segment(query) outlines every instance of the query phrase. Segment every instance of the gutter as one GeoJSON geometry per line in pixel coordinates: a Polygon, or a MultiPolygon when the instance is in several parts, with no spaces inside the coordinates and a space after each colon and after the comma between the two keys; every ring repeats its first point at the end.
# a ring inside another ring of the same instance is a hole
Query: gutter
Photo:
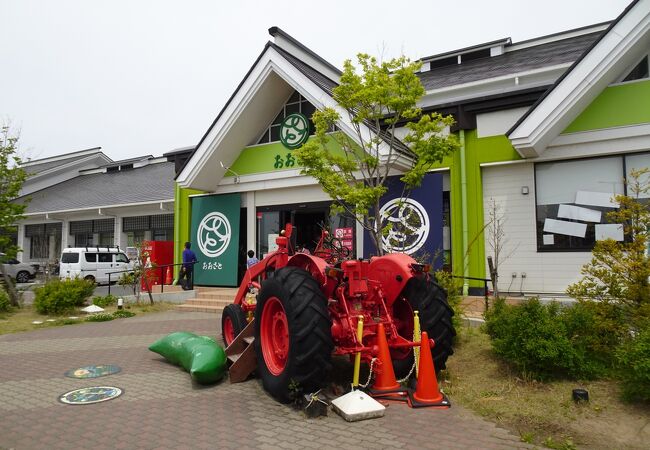
{"type": "Polygon", "coordinates": [[[463,288],[463,295],[467,297],[469,290],[469,283],[467,279],[469,276],[468,249],[469,239],[468,220],[467,201],[467,184],[466,161],[465,134],[464,129],[459,129],[460,151],[460,165],[461,187],[461,204],[462,226],[462,240],[463,262],[463,275],[464,279],[463,288]]]}

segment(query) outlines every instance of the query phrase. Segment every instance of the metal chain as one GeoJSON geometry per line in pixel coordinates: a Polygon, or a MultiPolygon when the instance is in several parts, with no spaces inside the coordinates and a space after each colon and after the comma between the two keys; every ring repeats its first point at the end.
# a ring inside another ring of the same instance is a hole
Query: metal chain
{"type": "Polygon", "coordinates": [[[409,372],[404,378],[395,381],[400,384],[406,381],[410,378],[414,371],[416,367],[416,363],[414,358],[414,362],[409,372]]]}
{"type": "Polygon", "coordinates": [[[368,379],[367,379],[366,383],[358,385],[362,388],[367,388],[370,383],[373,374],[373,370],[374,364],[377,359],[378,358],[372,358],[371,362],[370,363],[368,379]]]}

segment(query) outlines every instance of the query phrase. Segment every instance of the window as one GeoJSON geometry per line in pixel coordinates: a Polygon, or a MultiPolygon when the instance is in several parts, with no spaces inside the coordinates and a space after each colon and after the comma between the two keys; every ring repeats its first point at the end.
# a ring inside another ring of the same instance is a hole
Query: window
{"type": "Polygon", "coordinates": [[[173,229],[157,229],[152,232],[154,242],[155,241],[173,241],[173,229]]]}
{"type": "Polygon", "coordinates": [[[97,262],[97,254],[95,253],[87,253],[86,252],[85,257],[86,262],[90,262],[94,263],[97,262]]]}
{"type": "Polygon", "coordinates": [[[127,233],[127,246],[132,247],[134,247],[141,243],[145,238],[145,232],[144,230],[141,230],[137,231],[132,231],[127,233]]]}
{"type": "Polygon", "coordinates": [[[101,263],[112,263],[112,254],[110,253],[99,253],[98,256],[98,262],[101,263]]]}
{"type": "Polygon", "coordinates": [[[93,244],[93,234],[91,233],[76,233],[75,236],[74,245],[77,247],[83,247],[92,246],[93,244]]]}
{"type": "Polygon", "coordinates": [[[105,232],[99,233],[99,245],[108,247],[114,245],[114,234],[111,230],[111,232],[105,232]]]}
{"type": "Polygon", "coordinates": [[[122,253],[118,253],[116,256],[116,262],[121,263],[127,263],[129,262],[129,258],[124,254],[122,253]]]}
{"type": "Polygon", "coordinates": [[[647,54],[623,79],[622,82],[632,81],[636,80],[645,79],[649,77],[650,68],[649,65],[649,59],[647,54]]]}
{"type": "MultiPolygon", "coordinates": [[[[631,181],[631,175],[632,171],[650,167],[650,153],[645,153],[643,154],[627,155],[625,158],[626,178],[631,181]]],[[[638,180],[641,185],[650,185],[650,174],[646,174],[638,180]]],[[[650,202],[650,192],[639,193],[639,198],[641,201],[650,202]]],[[[628,187],[628,195],[635,197],[631,187],[628,187]]]]}
{"type": "Polygon", "coordinates": [[[257,144],[262,144],[272,142],[276,142],[280,140],[280,127],[283,120],[289,115],[295,113],[301,113],[309,119],[310,125],[310,135],[314,133],[315,129],[314,125],[311,119],[312,114],[316,111],[316,108],[312,105],[302,96],[298,92],[294,91],[272,123],[264,132],[256,143],[257,144]]]}
{"type": "Polygon", "coordinates": [[[608,238],[620,240],[624,238],[621,224],[608,223],[607,213],[618,207],[613,199],[614,195],[627,193],[623,179],[635,168],[650,167],[650,153],[545,163],[535,164],[537,241],[538,251],[591,251],[596,241],[608,238]]]}
{"type": "Polygon", "coordinates": [[[63,253],[62,255],[61,262],[64,263],[78,263],[79,261],[79,254],[77,253],[63,253]]]}
{"type": "Polygon", "coordinates": [[[49,259],[49,236],[41,235],[35,235],[30,238],[30,259],[49,259]]]}

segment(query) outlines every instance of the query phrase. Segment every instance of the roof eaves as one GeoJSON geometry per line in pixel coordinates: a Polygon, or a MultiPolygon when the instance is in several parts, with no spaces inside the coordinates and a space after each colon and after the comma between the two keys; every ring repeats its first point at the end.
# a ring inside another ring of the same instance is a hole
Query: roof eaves
{"type": "Polygon", "coordinates": [[[21,164],[23,167],[27,167],[45,163],[51,160],[64,160],[72,158],[77,155],[81,153],[86,153],[90,154],[101,153],[101,147],[94,147],[86,149],[77,151],[48,157],[39,159],[26,161],[21,164]]]}
{"type": "Polygon", "coordinates": [[[511,42],[511,37],[500,39],[463,48],[449,51],[442,53],[436,54],[429,56],[420,58],[420,61],[424,62],[428,62],[451,56],[459,54],[466,53],[470,51],[500,45],[509,45],[511,42]]]}
{"type": "Polygon", "coordinates": [[[326,66],[331,70],[340,75],[342,72],[337,68],[326,60],[313,51],[278,27],[273,25],[268,31],[271,36],[275,37],[279,35],[310,55],[326,66]]]}
{"type": "Polygon", "coordinates": [[[515,123],[506,133],[506,136],[510,136],[532,113],[550,94],[587,56],[609,33],[632,8],[637,4],[639,0],[633,0],[625,9],[607,28],[574,62],[549,88],[515,123]]]}
{"type": "Polygon", "coordinates": [[[176,179],[182,172],[187,164],[193,157],[196,152],[223,114],[235,97],[252,72],[255,67],[262,57],[271,46],[273,42],[267,41],[263,49],[249,69],[228,100],[218,114],[193,150],[176,175],[174,179],[176,179]]]}

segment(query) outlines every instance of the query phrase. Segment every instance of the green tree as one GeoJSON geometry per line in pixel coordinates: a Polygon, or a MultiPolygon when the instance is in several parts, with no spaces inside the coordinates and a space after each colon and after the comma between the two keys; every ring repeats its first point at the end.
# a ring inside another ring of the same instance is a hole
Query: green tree
{"type": "Polygon", "coordinates": [[[650,318],[650,258],[648,254],[648,247],[650,240],[650,210],[647,198],[650,191],[650,169],[646,168],[633,171],[627,181],[628,195],[618,195],[614,198],[620,205],[619,209],[609,212],[607,216],[610,222],[623,224],[625,240],[620,242],[609,239],[597,242],[592,252],[592,260],[581,269],[583,277],[580,281],[568,287],[567,294],[581,300],[596,300],[612,303],[623,308],[630,324],[650,318]]]}
{"type": "MultiPolygon", "coordinates": [[[[151,304],[154,304],[154,302],[151,290],[152,277],[155,277],[157,265],[150,260],[149,252],[144,250],[142,242],[138,242],[135,244],[137,251],[137,256],[133,263],[133,268],[128,272],[122,273],[118,279],[119,286],[128,286],[132,288],[137,303],[140,303],[141,289],[144,280],[145,291],[147,292],[151,304]]],[[[160,274],[161,278],[164,275],[160,274]]]]}
{"type": "MultiPolygon", "coordinates": [[[[0,257],[0,262],[15,257],[19,249],[14,243],[10,236],[16,231],[16,222],[24,217],[23,214],[26,208],[26,204],[13,202],[18,196],[27,175],[20,165],[22,161],[17,154],[17,148],[18,136],[12,133],[8,125],[3,125],[0,131],[0,251],[5,255],[0,257]]],[[[13,282],[4,270],[4,266],[0,263],[0,272],[8,290],[11,305],[18,307],[19,303],[17,294],[13,282]]]]}
{"type": "Polygon", "coordinates": [[[405,187],[401,198],[407,198],[411,189],[420,185],[423,177],[432,166],[459,147],[455,136],[445,133],[447,128],[453,124],[453,118],[435,113],[424,114],[417,104],[426,91],[415,73],[421,68],[421,62],[413,62],[404,56],[385,62],[378,62],[376,58],[360,53],[357,57],[359,71],[349,59],[345,62],[339,85],[333,91],[333,98],[348,116],[352,127],[347,133],[337,130],[341,117],[337,110],[328,108],[315,112],[312,118],[315,125],[315,137],[296,151],[303,173],[317,179],[326,193],[335,201],[334,212],[345,212],[354,217],[369,233],[379,255],[385,253],[381,243],[382,234],[389,232],[389,226],[383,226],[380,214],[380,200],[387,190],[386,183],[389,176],[400,174],[405,187]],[[405,125],[409,132],[399,141],[395,136],[396,129],[405,125]]]}

